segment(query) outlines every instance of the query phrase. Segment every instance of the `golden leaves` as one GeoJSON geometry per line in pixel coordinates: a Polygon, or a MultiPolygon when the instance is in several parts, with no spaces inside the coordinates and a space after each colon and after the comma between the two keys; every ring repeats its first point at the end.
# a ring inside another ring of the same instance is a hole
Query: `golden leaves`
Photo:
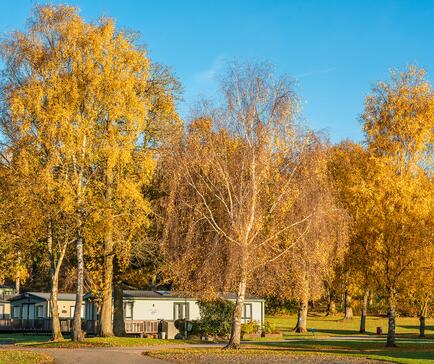
{"type": "MultiPolygon", "coordinates": [[[[78,15],[78,9],[68,6],[36,6],[26,32],[16,32],[3,42],[1,49],[6,66],[6,83],[3,90],[5,105],[11,117],[7,120],[14,167],[22,178],[22,183],[16,186],[42,217],[40,221],[42,228],[38,231],[41,241],[47,237],[43,226],[50,221],[57,231],[66,231],[74,238],[79,224],[84,226],[88,263],[92,270],[102,268],[90,262],[101,254],[101,246],[106,238],[104,232],[108,229],[115,229],[114,238],[117,252],[125,251],[123,262],[128,265],[132,240],[142,241],[141,235],[150,225],[151,204],[142,191],[151,184],[156,165],[155,154],[149,147],[160,142],[161,137],[169,133],[173,120],[178,120],[171,88],[174,79],[170,72],[163,73],[165,78],[151,77],[152,65],[144,50],[132,42],[128,35],[117,31],[113,19],[102,18],[93,23],[87,23],[78,15]]],[[[16,209],[17,216],[23,216],[22,210],[16,209]]]]}

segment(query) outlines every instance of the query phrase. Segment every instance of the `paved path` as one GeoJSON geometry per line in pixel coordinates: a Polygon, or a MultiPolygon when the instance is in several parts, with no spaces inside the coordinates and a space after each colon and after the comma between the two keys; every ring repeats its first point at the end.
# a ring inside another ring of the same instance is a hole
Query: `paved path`
{"type": "Polygon", "coordinates": [[[83,348],[79,349],[45,349],[41,351],[55,358],[55,364],[120,364],[124,363],[129,364],[167,364],[168,362],[146,356],[142,354],[144,350],[142,347],[140,350],[125,350],[125,348],[112,349],[98,348],[86,349],[83,348]]]}
{"type": "Polygon", "coordinates": [[[196,345],[192,344],[181,344],[179,345],[164,345],[133,347],[128,347],[106,348],[102,347],[94,348],[66,349],[50,349],[44,348],[36,349],[48,354],[55,358],[55,364],[124,364],[169,364],[169,362],[143,355],[143,352],[147,351],[174,348],[180,348],[187,347],[191,348],[198,347],[204,348],[209,347],[220,347],[224,345],[220,344],[200,344],[196,345]]]}
{"type": "Polygon", "coordinates": [[[182,344],[178,345],[164,345],[133,347],[102,347],[69,349],[63,348],[47,348],[25,347],[19,347],[12,345],[1,345],[2,349],[10,348],[16,350],[35,351],[48,354],[55,359],[55,364],[139,364],[169,364],[169,362],[143,355],[144,351],[159,350],[168,348],[197,347],[221,347],[222,344],[182,344]]]}
{"type": "MultiPolygon", "coordinates": [[[[185,344],[163,345],[132,347],[100,347],[75,349],[24,347],[19,348],[9,343],[9,345],[0,345],[1,348],[5,348],[35,351],[46,353],[55,358],[55,364],[154,364],[169,364],[169,362],[143,355],[143,352],[147,351],[174,348],[181,348],[185,347],[192,348],[198,347],[202,348],[213,347],[221,347],[225,344],[185,344]]],[[[317,338],[318,341],[341,340],[349,341],[354,340],[385,340],[384,337],[354,336],[335,336],[337,337],[317,338]]],[[[285,338],[287,339],[273,341],[276,342],[292,342],[308,340],[312,340],[312,338],[285,338]]],[[[409,339],[413,343],[432,342],[432,340],[409,339]]],[[[398,342],[404,342],[408,340],[399,338],[398,342]]],[[[252,344],[255,342],[244,342],[244,344],[252,344]]]]}

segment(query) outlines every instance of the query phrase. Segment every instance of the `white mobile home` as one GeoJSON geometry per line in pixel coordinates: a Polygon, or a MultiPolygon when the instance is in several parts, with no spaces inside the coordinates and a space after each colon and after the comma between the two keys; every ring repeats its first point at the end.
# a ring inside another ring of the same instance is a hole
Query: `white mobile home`
{"type": "Polygon", "coordinates": [[[10,304],[9,300],[5,297],[4,298],[0,297],[0,320],[5,320],[10,318],[10,304]]]}
{"type": "Polygon", "coordinates": [[[4,285],[0,285],[0,320],[6,320],[10,318],[11,309],[10,308],[10,301],[9,301],[15,294],[15,289],[11,287],[4,285]]]}
{"type": "MultiPolygon", "coordinates": [[[[123,292],[124,306],[124,316],[126,321],[131,320],[147,320],[151,321],[156,320],[174,321],[178,319],[199,320],[200,316],[199,308],[197,299],[192,297],[169,291],[154,291],[126,290],[123,292]]],[[[250,296],[246,296],[243,309],[242,322],[256,321],[261,327],[264,323],[264,306],[265,300],[261,298],[250,296]]],[[[86,302],[85,311],[85,319],[93,321],[98,319],[96,307],[90,300],[92,294],[88,294],[84,296],[86,302]]],[[[220,295],[221,298],[235,302],[236,297],[234,293],[220,295]]]]}
{"type": "MultiPolygon", "coordinates": [[[[50,302],[50,293],[40,292],[28,292],[12,297],[14,298],[9,299],[11,307],[11,319],[34,320],[46,319],[51,317],[50,302]]],[[[76,295],[71,293],[58,293],[58,302],[59,318],[72,318],[74,313],[76,295]]],[[[84,314],[84,308],[82,311],[82,317],[84,314]]]]}

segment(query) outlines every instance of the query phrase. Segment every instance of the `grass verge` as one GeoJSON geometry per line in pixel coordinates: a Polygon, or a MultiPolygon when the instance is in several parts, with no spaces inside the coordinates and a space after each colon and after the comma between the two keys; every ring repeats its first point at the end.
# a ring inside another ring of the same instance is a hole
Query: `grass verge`
{"type": "Polygon", "coordinates": [[[69,338],[59,341],[50,341],[50,336],[46,335],[9,334],[0,334],[0,343],[7,344],[14,344],[18,346],[33,347],[62,348],[111,347],[123,347],[140,346],[163,345],[175,344],[196,343],[195,341],[175,340],[167,340],[147,338],[125,337],[90,337],[81,342],[72,342],[69,338]]]}
{"type": "Polygon", "coordinates": [[[74,342],[69,339],[67,339],[60,341],[30,342],[20,342],[15,345],[25,346],[55,348],[77,348],[100,347],[124,347],[147,346],[159,345],[182,344],[188,342],[181,340],[168,340],[145,338],[114,337],[94,337],[90,338],[85,338],[84,341],[78,342],[74,342]]]}
{"type": "Polygon", "coordinates": [[[6,350],[0,349],[0,364],[50,364],[54,362],[53,358],[45,354],[19,350],[6,350]]]}
{"type": "Polygon", "coordinates": [[[366,358],[382,360],[397,363],[407,363],[411,364],[422,363],[426,364],[430,363],[434,363],[434,341],[427,340],[421,341],[403,339],[398,341],[398,347],[394,348],[386,348],[383,341],[365,340],[333,340],[306,340],[270,343],[256,343],[251,346],[259,346],[265,349],[271,349],[289,350],[292,352],[299,352],[315,354],[327,354],[351,356],[362,356],[366,358]]]}
{"type": "Polygon", "coordinates": [[[371,358],[366,358],[361,355],[338,355],[325,353],[294,352],[289,350],[261,349],[245,347],[239,350],[205,349],[166,349],[149,351],[144,353],[144,355],[163,360],[178,363],[216,364],[231,363],[237,364],[264,363],[298,363],[302,364],[319,363],[352,363],[356,364],[375,363],[381,363],[381,361],[371,358]]]}

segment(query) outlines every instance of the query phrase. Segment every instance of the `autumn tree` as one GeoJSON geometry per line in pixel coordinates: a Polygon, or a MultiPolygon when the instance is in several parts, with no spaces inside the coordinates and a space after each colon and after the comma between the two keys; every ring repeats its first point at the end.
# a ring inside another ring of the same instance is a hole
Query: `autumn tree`
{"type": "Polygon", "coordinates": [[[370,163],[369,152],[359,144],[346,141],[332,148],[329,163],[329,167],[339,194],[339,200],[346,209],[351,217],[351,226],[349,240],[349,250],[342,265],[338,267],[341,284],[343,286],[340,290],[344,297],[344,319],[352,318],[351,298],[355,293],[360,292],[362,297],[360,330],[363,334],[366,330],[366,325],[368,298],[369,292],[372,287],[375,275],[372,266],[374,260],[372,247],[377,236],[370,231],[371,222],[369,218],[371,205],[367,201],[368,195],[362,193],[360,187],[370,176],[369,171],[373,169],[370,163]]]}
{"type": "Polygon", "coordinates": [[[362,118],[369,151],[376,160],[375,172],[368,185],[364,185],[364,192],[368,192],[371,203],[370,218],[372,222],[372,231],[377,237],[374,247],[377,260],[377,271],[381,273],[380,285],[387,295],[389,323],[387,346],[396,346],[395,337],[395,315],[398,296],[404,282],[405,273],[414,266],[418,254],[432,239],[432,229],[430,224],[433,214],[431,189],[426,189],[426,180],[432,172],[434,132],[434,96],[431,86],[425,78],[425,71],[412,66],[403,72],[392,71],[390,82],[380,82],[366,99],[364,112],[362,118]]]}
{"type": "Polygon", "coordinates": [[[176,288],[208,292],[235,290],[237,299],[234,311],[231,338],[226,348],[236,348],[240,347],[241,317],[246,290],[259,292],[262,287],[255,279],[255,273],[285,257],[307,232],[308,224],[312,211],[297,215],[292,213],[299,186],[293,180],[301,154],[306,142],[297,123],[298,103],[287,77],[275,78],[267,65],[230,65],[226,79],[221,83],[225,103],[219,108],[213,108],[206,104],[197,114],[188,131],[167,159],[164,166],[170,166],[167,184],[166,213],[167,222],[163,236],[164,251],[167,255],[167,272],[172,278],[176,288]]]}
{"type": "Polygon", "coordinates": [[[38,236],[36,226],[39,226],[38,219],[35,219],[35,211],[28,202],[26,194],[22,189],[16,188],[22,184],[18,176],[15,172],[11,161],[12,157],[8,145],[6,136],[4,135],[1,151],[0,176],[0,198],[2,209],[0,212],[0,254],[3,258],[0,264],[0,277],[1,281],[10,280],[15,282],[15,291],[19,293],[23,283],[25,283],[30,274],[31,257],[37,248],[35,242],[38,236]]]}
{"type": "Polygon", "coordinates": [[[168,128],[177,121],[173,98],[165,69],[155,64],[150,72],[151,65],[145,50],[135,45],[127,32],[117,32],[112,19],[102,18],[94,23],[86,23],[78,14],[77,9],[67,6],[36,6],[27,32],[15,32],[1,45],[6,66],[3,94],[12,129],[21,141],[34,140],[38,143],[46,172],[64,183],[58,189],[73,215],[77,263],[77,298],[74,319],[73,340],[81,339],[81,312],[84,274],[83,243],[85,239],[102,243],[103,266],[102,283],[101,335],[112,336],[112,290],[113,260],[116,244],[128,243],[127,232],[147,224],[150,206],[142,194],[142,187],[150,181],[154,165],[153,150],[158,132],[168,128]]]}
{"type": "Polygon", "coordinates": [[[403,299],[408,302],[409,305],[416,310],[417,315],[419,318],[419,337],[425,337],[426,324],[426,320],[433,306],[434,302],[433,290],[434,288],[434,248],[432,244],[422,248],[417,259],[418,261],[415,268],[409,271],[406,278],[407,280],[406,289],[403,295],[403,299]]]}
{"type": "MultiPolygon", "coordinates": [[[[29,255],[37,249],[44,249],[48,254],[50,277],[50,288],[51,292],[50,303],[52,331],[52,340],[62,339],[58,308],[58,293],[60,272],[68,248],[74,241],[75,224],[73,218],[73,211],[62,192],[65,188],[63,176],[58,176],[58,165],[47,154],[48,146],[44,144],[45,140],[35,133],[34,138],[28,138],[25,146],[13,145],[16,149],[10,161],[9,167],[11,171],[9,178],[15,181],[11,189],[3,190],[13,198],[14,203],[9,212],[12,215],[8,217],[9,230],[17,223],[22,226],[15,234],[19,241],[28,243],[23,249],[29,255]]],[[[6,184],[2,184],[4,189],[6,184]]]]}
{"type": "Polygon", "coordinates": [[[307,317],[310,300],[318,300],[324,293],[326,288],[324,282],[333,279],[336,267],[341,263],[347,251],[347,241],[349,220],[346,212],[337,202],[337,192],[327,166],[330,148],[327,142],[311,133],[309,143],[304,149],[294,177],[294,182],[298,187],[299,192],[292,207],[292,215],[301,217],[310,214],[308,230],[291,249],[284,259],[270,267],[265,267],[264,270],[272,271],[278,279],[267,284],[269,293],[287,299],[292,299],[299,302],[297,321],[294,331],[303,333],[307,331],[307,317]]]}

